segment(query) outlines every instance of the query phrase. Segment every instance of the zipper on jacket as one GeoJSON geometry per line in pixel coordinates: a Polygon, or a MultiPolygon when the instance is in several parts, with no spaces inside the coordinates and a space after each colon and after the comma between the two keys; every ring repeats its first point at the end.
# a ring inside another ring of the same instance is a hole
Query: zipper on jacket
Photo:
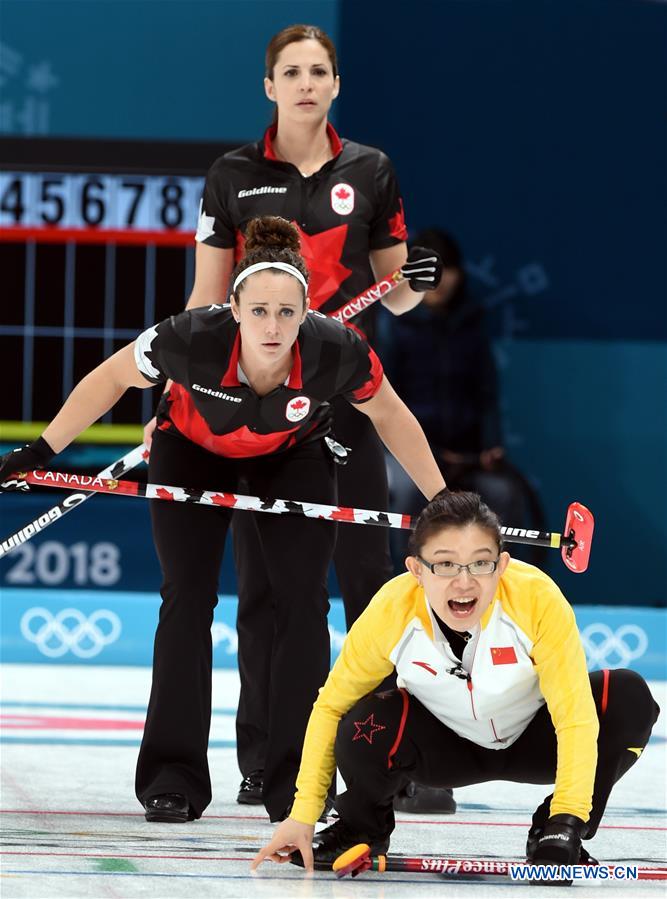
{"type": "Polygon", "coordinates": [[[473,651],[472,658],[470,662],[470,667],[471,671],[467,677],[467,686],[469,691],[472,711],[474,720],[477,720],[474,704],[472,675],[471,673],[474,666],[474,662],[476,654],[477,647],[479,642],[478,639],[475,643],[473,651]]]}
{"type": "Polygon", "coordinates": [[[475,721],[477,718],[475,711],[473,695],[473,686],[472,679],[470,674],[468,674],[466,679],[468,691],[469,691],[472,711],[473,717],[475,721]]]}

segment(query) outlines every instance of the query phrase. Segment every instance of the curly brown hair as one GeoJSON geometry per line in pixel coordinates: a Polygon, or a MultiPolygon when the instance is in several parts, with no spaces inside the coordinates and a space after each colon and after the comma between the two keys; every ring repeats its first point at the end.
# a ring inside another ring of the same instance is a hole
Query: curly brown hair
{"type": "MultiPolygon", "coordinates": [[[[309,278],[308,270],[300,252],[300,238],[295,226],[280,216],[263,216],[251,220],[247,226],[245,238],[245,254],[235,268],[231,276],[231,284],[246,269],[259,262],[281,262],[289,264],[298,270],[307,282],[309,278]]],[[[242,281],[235,290],[236,302],[247,281],[242,281]]],[[[305,306],[306,290],[303,298],[305,306]]]]}

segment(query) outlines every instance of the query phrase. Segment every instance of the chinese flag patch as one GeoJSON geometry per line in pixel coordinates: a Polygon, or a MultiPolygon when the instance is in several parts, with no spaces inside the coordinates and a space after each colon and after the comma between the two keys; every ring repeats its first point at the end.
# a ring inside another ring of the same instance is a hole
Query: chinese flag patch
{"type": "Polygon", "coordinates": [[[517,659],[514,647],[510,646],[505,647],[492,647],[490,651],[491,652],[492,662],[494,665],[513,664],[517,664],[517,659]]]}

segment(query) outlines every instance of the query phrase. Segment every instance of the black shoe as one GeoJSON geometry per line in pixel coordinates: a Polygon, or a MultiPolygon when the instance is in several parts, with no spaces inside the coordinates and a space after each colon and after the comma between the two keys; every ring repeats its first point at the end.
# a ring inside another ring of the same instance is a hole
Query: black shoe
{"type": "MultiPolygon", "coordinates": [[[[527,839],[526,850],[526,858],[528,862],[534,859],[535,853],[538,847],[539,839],[543,831],[543,827],[535,826],[535,825],[530,828],[527,839]]],[[[590,855],[583,845],[580,848],[580,853],[578,863],[580,865],[600,865],[599,861],[590,855]]]]}
{"type": "Polygon", "coordinates": [[[328,794],[325,800],[325,804],[322,812],[318,820],[319,823],[326,823],[330,815],[335,811],[334,806],[335,797],[328,794]]]}
{"type": "MultiPolygon", "coordinates": [[[[318,823],[326,823],[331,812],[334,812],[334,797],[327,795],[323,810],[318,819],[318,823]]],[[[280,822],[285,820],[290,816],[293,805],[291,802],[290,804],[281,816],[276,820],[280,822]]]]}
{"type": "Polygon", "coordinates": [[[184,795],[168,793],[150,797],[144,801],[145,819],[150,822],[183,823],[191,819],[188,799],[184,795]]]}
{"type": "MultiPolygon", "coordinates": [[[[318,870],[330,870],[333,863],[343,852],[361,843],[369,845],[370,853],[373,857],[386,854],[389,848],[390,841],[389,836],[377,839],[351,831],[343,821],[339,819],[332,824],[315,834],[313,840],[313,851],[314,867],[318,870]]],[[[293,852],[290,859],[291,863],[303,867],[303,860],[301,854],[298,850],[293,852]]]]}
{"type": "Polygon", "coordinates": [[[421,785],[414,782],[409,782],[394,798],[394,810],[405,813],[423,813],[454,814],[457,808],[457,804],[454,798],[452,789],[421,785]]]}
{"type": "Polygon", "coordinates": [[[262,797],[263,781],[263,771],[260,770],[252,772],[242,780],[237,798],[237,803],[241,804],[256,805],[261,805],[263,801],[262,797]]]}

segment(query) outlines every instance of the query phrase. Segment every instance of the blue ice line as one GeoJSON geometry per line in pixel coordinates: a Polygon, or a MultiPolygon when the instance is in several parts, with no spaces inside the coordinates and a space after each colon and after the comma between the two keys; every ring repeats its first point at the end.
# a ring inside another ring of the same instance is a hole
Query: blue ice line
{"type": "MultiPolygon", "coordinates": [[[[238,875],[190,874],[157,873],[94,871],[73,871],[30,869],[10,869],[4,868],[4,874],[23,874],[39,876],[50,875],[63,875],[80,877],[87,876],[111,876],[152,878],[156,877],[165,878],[233,880],[241,880],[255,882],[280,881],[298,881],[303,883],[306,879],[304,874],[293,876],[275,876],[264,873],[257,875],[250,874],[238,875]]],[[[501,880],[493,881],[468,875],[465,877],[437,878],[441,881],[445,880],[451,883],[479,886],[482,881],[485,885],[505,886],[514,883],[507,878],[501,880]]],[[[383,873],[380,879],[368,880],[363,882],[379,884],[395,883],[428,886],[432,889],[435,879],[428,878],[410,879],[389,878],[383,873]]],[[[328,882],[336,883],[337,881],[328,877],[316,878],[315,882],[323,883],[328,882]]],[[[108,857],[113,858],[111,852],[108,857]]]]}
{"type": "MultiPolygon", "coordinates": [[[[15,737],[2,735],[0,739],[0,745],[7,744],[64,746],[103,746],[140,747],[140,740],[88,739],[90,740],[75,738],[71,739],[63,738],[37,737],[32,738],[19,736],[15,737]]],[[[209,748],[236,748],[236,740],[214,740],[209,742],[209,748]]]]}
{"type": "MultiPolygon", "coordinates": [[[[33,709],[43,708],[72,709],[86,711],[127,712],[139,712],[146,713],[147,709],[147,705],[112,705],[60,702],[54,701],[50,702],[14,701],[0,701],[0,711],[4,708],[12,708],[23,707],[33,709]]],[[[211,714],[231,716],[236,714],[236,708],[214,708],[211,714]]]]}

